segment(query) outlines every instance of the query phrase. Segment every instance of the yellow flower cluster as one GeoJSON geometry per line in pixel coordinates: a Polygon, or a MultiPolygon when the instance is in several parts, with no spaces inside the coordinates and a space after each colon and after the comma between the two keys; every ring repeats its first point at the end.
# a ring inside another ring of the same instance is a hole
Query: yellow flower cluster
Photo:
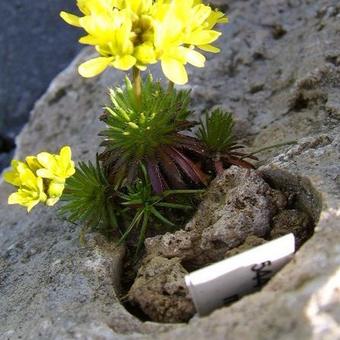
{"type": "Polygon", "coordinates": [[[188,63],[198,67],[204,67],[205,57],[195,49],[196,47],[202,50],[215,53],[219,52],[219,49],[211,45],[222,34],[213,29],[217,23],[225,23],[229,20],[223,13],[203,4],[201,0],[78,0],[77,5],[84,16],[80,17],[61,11],[61,16],[67,23],[84,29],[88,34],[80,39],[80,43],[94,45],[100,56],[83,63],[79,68],[79,73],[84,77],[93,77],[104,71],[109,65],[121,70],[128,70],[134,66],[141,70],[145,70],[148,65],[160,61],[162,69],[166,77],[177,84],[184,84],[189,80],[184,66],[188,63]]]}
{"type": "Polygon", "coordinates": [[[11,162],[12,169],[4,173],[4,180],[8,183],[18,188],[17,192],[10,195],[8,199],[8,204],[18,204],[27,207],[28,213],[36,205],[41,202],[49,206],[53,206],[60,198],[63,192],[66,179],[75,173],[74,163],[71,159],[71,150],[69,146],[65,146],[61,149],[59,154],[52,154],[45,152],[40,153],[36,156],[30,156],[26,157],[25,162],[14,160],[11,162]]]}

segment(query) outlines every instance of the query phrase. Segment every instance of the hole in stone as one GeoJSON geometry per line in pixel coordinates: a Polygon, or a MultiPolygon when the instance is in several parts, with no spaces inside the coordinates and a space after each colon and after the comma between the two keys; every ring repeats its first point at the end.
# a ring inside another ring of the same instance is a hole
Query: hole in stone
{"type": "Polygon", "coordinates": [[[298,93],[298,95],[293,98],[289,106],[291,110],[300,111],[307,108],[309,103],[309,99],[305,97],[303,93],[298,93]]]}
{"type": "MultiPolygon", "coordinates": [[[[125,299],[122,302],[128,311],[143,321],[149,321],[173,323],[189,321],[195,313],[195,309],[185,284],[184,276],[189,272],[237,254],[289,233],[294,233],[297,249],[312,236],[321,211],[321,195],[313,187],[310,181],[306,178],[296,176],[286,171],[269,169],[260,171],[231,167],[212,182],[202,203],[191,220],[182,229],[147,238],[145,242],[145,253],[137,264],[131,265],[126,255],[121,283],[125,299]],[[216,191],[222,199],[216,203],[216,191]]],[[[230,301],[229,305],[236,301],[230,301]]]]}
{"type": "Polygon", "coordinates": [[[277,24],[272,27],[272,34],[273,38],[277,40],[283,37],[287,32],[285,28],[282,25],[278,24],[277,24]]]}

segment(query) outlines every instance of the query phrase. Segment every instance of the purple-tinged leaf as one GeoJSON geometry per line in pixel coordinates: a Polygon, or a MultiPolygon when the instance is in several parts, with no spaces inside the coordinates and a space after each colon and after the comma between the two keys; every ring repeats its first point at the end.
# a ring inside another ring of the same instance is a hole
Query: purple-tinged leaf
{"type": "Polygon", "coordinates": [[[151,159],[147,159],[147,170],[150,178],[151,184],[155,193],[159,194],[163,192],[163,191],[167,189],[167,185],[161,172],[158,165],[157,161],[151,159]]]}
{"type": "Polygon", "coordinates": [[[127,183],[132,183],[136,177],[137,173],[138,167],[139,162],[137,161],[133,161],[129,166],[127,174],[127,183]]]}
{"type": "Polygon", "coordinates": [[[255,168],[254,165],[249,162],[240,159],[236,157],[229,156],[227,157],[223,157],[223,159],[229,163],[229,164],[238,166],[244,168],[250,169],[254,169],[255,168]]]}
{"type": "Polygon", "coordinates": [[[174,162],[165,152],[161,151],[160,150],[159,154],[161,166],[167,178],[167,181],[170,183],[172,187],[177,189],[181,189],[186,187],[186,185],[183,179],[179,170],[174,162]]]}
{"type": "Polygon", "coordinates": [[[178,150],[177,149],[172,147],[169,147],[164,151],[175,161],[173,162],[177,163],[180,168],[193,182],[197,184],[200,183],[207,185],[207,177],[199,167],[197,166],[189,159],[178,150]]]}
{"type": "Polygon", "coordinates": [[[175,147],[183,149],[187,149],[195,153],[201,155],[205,155],[206,151],[200,142],[196,139],[192,137],[177,134],[174,144],[175,147]]]}

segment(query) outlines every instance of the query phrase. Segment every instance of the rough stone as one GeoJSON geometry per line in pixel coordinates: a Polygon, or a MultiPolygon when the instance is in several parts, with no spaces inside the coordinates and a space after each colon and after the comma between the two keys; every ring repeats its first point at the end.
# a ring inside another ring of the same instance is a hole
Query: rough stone
{"type": "Polygon", "coordinates": [[[161,257],[154,257],[142,265],[138,272],[137,277],[129,292],[129,300],[138,305],[152,320],[160,322],[184,322],[189,320],[195,312],[193,304],[184,281],[184,276],[188,273],[182,266],[179,258],[168,259],[161,257]]]}
{"type": "Polygon", "coordinates": [[[172,234],[168,233],[162,236],[146,239],[145,244],[147,255],[156,254],[167,258],[178,257],[190,268],[198,268],[204,265],[223,259],[226,252],[244,243],[248,236],[255,236],[263,238],[270,234],[272,217],[281,209],[285,208],[286,200],[283,195],[269,186],[255,170],[243,169],[233,166],[212,182],[204,200],[192,220],[186,225],[185,230],[180,230],[172,234]]]}
{"type": "Polygon", "coordinates": [[[256,237],[258,236],[250,235],[252,236],[248,236],[243,243],[239,246],[229,250],[225,253],[225,256],[226,258],[234,256],[243,252],[250,249],[263,244],[267,242],[264,238],[256,237]]]}
{"type": "MultiPolygon", "coordinates": [[[[211,184],[195,215],[183,230],[145,239],[146,252],[145,259],[146,264],[140,269],[132,289],[133,295],[131,300],[137,302],[142,310],[154,320],[170,322],[188,317],[190,311],[184,314],[182,306],[174,298],[170,315],[164,315],[164,302],[156,298],[146,298],[152,296],[159,296],[159,291],[164,292],[158,284],[143,285],[144,278],[140,279],[141,273],[154,267],[154,258],[157,265],[161,258],[165,263],[172,258],[178,259],[182,265],[189,269],[197,269],[208,264],[221,260],[262,244],[268,241],[290,233],[295,235],[297,250],[313,234],[314,224],[311,217],[313,207],[298,202],[304,199],[299,191],[301,187],[291,188],[283,183],[277,187],[286,193],[271,188],[263,179],[260,172],[254,170],[244,169],[233,166],[215,179],[211,184]],[[136,285],[139,289],[139,294],[133,289],[136,285]]],[[[163,278],[163,285],[177,285],[177,278],[168,275],[163,278]]]]}
{"type": "Polygon", "coordinates": [[[308,240],[313,233],[312,223],[311,223],[310,218],[306,213],[293,209],[289,210],[280,211],[279,214],[274,217],[272,223],[272,228],[270,236],[273,239],[280,237],[291,232],[293,232],[295,236],[295,243],[297,249],[307,240],[308,240]]]}
{"type": "MultiPolygon", "coordinates": [[[[193,318],[188,324],[170,325],[142,322],[127,312],[120,304],[113,290],[119,275],[122,252],[105,252],[105,243],[83,247],[78,243],[79,227],[56,219],[54,209],[37,208],[29,216],[19,207],[8,207],[5,201],[10,189],[2,183],[0,187],[0,306],[0,339],[161,339],[270,339],[283,340],[290,339],[340,339],[339,282],[340,251],[339,212],[340,188],[340,124],[337,112],[339,83],[339,5],[337,0],[302,1],[296,0],[254,0],[244,1],[228,0],[230,21],[220,42],[223,52],[208,59],[206,69],[190,69],[190,84],[196,113],[218,104],[234,112],[243,129],[243,137],[255,148],[274,143],[297,139],[297,145],[274,150],[261,155],[261,170],[271,186],[285,186],[299,193],[298,203],[307,208],[317,223],[314,235],[297,252],[292,262],[275,276],[262,291],[243,298],[229,307],[220,309],[205,318],[193,318]],[[314,83],[312,91],[298,87],[298,82],[326,66],[328,70],[314,83]],[[276,40],[273,36],[272,28],[279,24],[288,32],[276,40]],[[263,90],[253,93],[249,91],[250,84],[264,84],[263,90]],[[295,92],[302,92],[300,105],[291,105],[291,98],[298,98],[295,92]],[[100,262],[100,270],[92,264],[100,262]]],[[[76,160],[94,159],[98,140],[94,137],[100,128],[97,117],[106,101],[106,87],[121,83],[122,73],[112,72],[91,80],[80,79],[76,72],[76,65],[88,57],[85,51],[71,66],[55,79],[46,94],[36,105],[29,122],[18,139],[16,157],[21,158],[26,155],[44,150],[54,151],[64,144],[71,144],[76,160]]]]}

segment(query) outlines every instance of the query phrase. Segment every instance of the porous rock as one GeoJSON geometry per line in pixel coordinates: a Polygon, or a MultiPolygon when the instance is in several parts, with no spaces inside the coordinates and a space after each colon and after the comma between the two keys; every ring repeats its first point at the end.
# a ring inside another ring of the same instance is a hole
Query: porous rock
{"type": "Polygon", "coordinates": [[[305,212],[299,211],[295,209],[291,209],[278,212],[280,213],[273,218],[272,229],[270,235],[271,238],[274,239],[289,233],[291,232],[294,233],[296,246],[297,250],[313,233],[313,230],[310,218],[305,212]]]}
{"type": "Polygon", "coordinates": [[[168,259],[156,256],[141,266],[138,272],[137,277],[129,292],[129,299],[140,307],[152,320],[162,322],[184,322],[189,320],[193,315],[195,311],[194,307],[185,284],[184,277],[187,273],[181,264],[179,258],[168,259]]]}
{"type": "MultiPolygon", "coordinates": [[[[117,283],[122,253],[105,252],[101,242],[95,246],[81,246],[78,241],[79,226],[74,226],[56,219],[54,209],[36,208],[29,216],[19,207],[8,207],[6,201],[10,188],[2,183],[0,187],[0,339],[161,339],[276,339],[321,340],[339,338],[340,302],[339,292],[340,240],[339,226],[340,176],[340,123],[338,118],[340,73],[339,68],[339,5],[337,0],[301,1],[297,0],[229,1],[218,0],[228,8],[231,24],[223,29],[224,33],[220,41],[223,53],[213,56],[204,69],[190,69],[190,84],[196,112],[218,104],[234,112],[243,129],[244,136],[255,148],[297,138],[297,145],[290,146],[261,155],[262,172],[271,185],[286,186],[298,193],[300,204],[308,208],[317,225],[314,234],[297,252],[292,262],[276,275],[261,292],[245,297],[228,308],[221,308],[205,318],[194,318],[186,325],[170,325],[142,322],[127,312],[120,304],[109,281],[102,282],[104,271],[117,283]],[[287,33],[274,38],[272,28],[280,24],[287,33]],[[311,84],[319,94],[300,87],[300,81],[311,84]],[[250,90],[252,84],[262,84],[255,92],[250,90]],[[293,105],[296,91],[303,92],[293,105]],[[99,262],[101,266],[101,275],[94,264],[99,262]]],[[[76,74],[76,65],[90,57],[86,51],[52,83],[47,93],[36,105],[29,122],[18,139],[16,157],[20,158],[44,150],[54,151],[66,143],[73,147],[75,160],[93,159],[99,141],[94,137],[100,128],[96,119],[106,101],[106,88],[121,83],[122,73],[112,72],[90,80],[83,80],[76,74]]]]}
{"type": "MultiPolygon", "coordinates": [[[[146,256],[145,260],[146,264],[139,270],[142,272],[153,266],[153,260],[157,259],[156,264],[162,259],[165,263],[170,258],[177,258],[187,269],[197,269],[209,264],[237,254],[262,244],[269,240],[291,233],[296,236],[296,250],[313,234],[313,223],[308,213],[297,209],[289,209],[288,204],[293,204],[293,197],[299,194],[295,191],[284,193],[269,186],[262,177],[260,172],[252,169],[244,169],[234,166],[226,170],[213,181],[195,215],[183,230],[145,239],[146,256]]],[[[162,316],[162,321],[171,322],[176,319],[183,320],[182,306],[173,301],[171,316],[163,315],[164,303],[158,299],[146,299],[146,304],[144,296],[159,295],[159,285],[142,285],[139,289],[139,294],[135,293],[134,286],[139,284],[141,275],[137,275],[136,281],[132,288],[131,300],[138,304],[145,314],[155,321],[154,317],[162,316]]],[[[177,283],[177,279],[167,275],[164,279],[164,284],[172,285],[177,283]]],[[[289,191],[289,187],[283,187],[284,191],[289,191]]]]}
{"type": "Polygon", "coordinates": [[[229,250],[225,253],[225,256],[226,258],[234,256],[252,248],[259,246],[267,242],[264,238],[256,237],[258,236],[250,235],[252,236],[248,236],[243,243],[239,246],[229,250]]]}
{"type": "Polygon", "coordinates": [[[213,181],[203,201],[193,219],[186,225],[185,230],[180,230],[172,234],[168,233],[162,236],[146,239],[145,243],[147,255],[156,254],[167,258],[178,257],[191,268],[195,268],[223,259],[226,252],[242,244],[250,236],[264,237],[270,235],[272,217],[281,209],[285,208],[286,202],[285,196],[278,191],[274,190],[265,182],[257,171],[249,169],[244,169],[233,166],[213,181]]]}

